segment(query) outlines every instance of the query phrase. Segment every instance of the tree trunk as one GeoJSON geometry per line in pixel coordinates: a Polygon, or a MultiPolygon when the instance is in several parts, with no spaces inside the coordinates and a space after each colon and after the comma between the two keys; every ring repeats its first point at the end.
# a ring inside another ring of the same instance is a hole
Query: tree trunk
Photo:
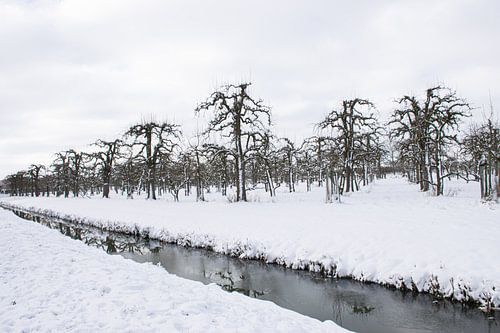
{"type": "Polygon", "coordinates": [[[235,135],[237,155],[236,157],[237,189],[237,196],[236,201],[247,201],[245,182],[245,167],[243,149],[241,139],[241,122],[239,111],[235,120],[235,135]]]}

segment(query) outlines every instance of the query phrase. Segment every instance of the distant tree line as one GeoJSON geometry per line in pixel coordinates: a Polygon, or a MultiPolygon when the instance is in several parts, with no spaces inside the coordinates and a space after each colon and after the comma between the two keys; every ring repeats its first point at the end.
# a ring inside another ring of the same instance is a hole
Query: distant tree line
{"type": "Polygon", "coordinates": [[[499,167],[499,123],[490,116],[481,124],[474,125],[462,132],[460,126],[463,118],[470,116],[471,106],[453,91],[445,87],[437,86],[426,90],[423,96],[405,95],[398,99],[389,121],[383,124],[377,117],[374,104],[366,99],[356,98],[343,101],[315,125],[315,134],[299,142],[276,136],[272,131],[271,108],[250,94],[250,83],[221,86],[194,109],[197,114],[204,113],[210,117],[205,130],[190,138],[185,137],[178,125],[149,119],[133,125],[120,137],[110,141],[97,139],[86,153],[71,149],[56,153],[51,165],[33,164],[25,170],[7,176],[3,182],[6,192],[16,196],[82,196],[101,195],[108,199],[111,190],[131,198],[144,192],[149,200],[168,194],[177,202],[181,193],[189,197],[194,189],[197,201],[205,201],[205,193],[215,190],[228,197],[228,188],[235,188],[235,195],[227,198],[231,201],[248,201],[247,192],[262,187],[271,196],[276,196],[276,189],[282,186],[293,193],[297,183],[304,182],[309,192],[313,184],[325,188],[326,202],[340,201],[345,193],[357,191],[377,178],[383,178],[388,173],[401,173],[410,181],[418,184],[423,192],[431,191],[436,196],[444,195],[444,182],[452,177],[479,182],[482,200],[497,200],[499,167]]]}

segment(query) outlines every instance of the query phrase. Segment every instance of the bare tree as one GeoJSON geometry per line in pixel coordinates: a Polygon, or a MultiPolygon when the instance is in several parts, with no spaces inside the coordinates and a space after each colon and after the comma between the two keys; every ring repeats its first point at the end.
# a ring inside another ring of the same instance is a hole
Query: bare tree
{"type": "Polygon", "coordinates": [[[6,185],[7,183],[7,188],[11,196],[23,196],[28,194],[30,190],[29,187],[29,173],[25,171],[19,171],[14,174],[8,175],[5,179],[6,185]]]}
{"type": "Polygon", "coordinates": [[[204,156],[206,156],[208,160],[207,167],[209,167],[211,171],[213,177],[215,181],[214,182],[219,190],[223,196],[227,196],[227,189],[231,182],[231,170],[235,168],[233,168],[231,159],[230,150],[223,146],[215,144],[204,144],[202,147],[204,156]]]}
{"type": "Polygon", "coordinates": [[[404,96],[397,101],[400,107],[395,110],[389,123],[392,128],[391,136],[399,140],[400,156],[407,157],[407,161],[413,166],[416,180],[422,191],[428,191],[432,185],[437,196],[443,194],[442,172],[443,168],[442,161],[445,149],[451,142],[457,142],[456,131],[461,118],[467,116],[470,106],[462,99],[456,96],[456,92],[444,87],[436,86],[426,90],[425,98],[421,100],[414,96],[404,96]]]}
{"type": "Polygon", "coordinates": [[[362,137],[368,135],[375,133],[378,128],[377,122],[372,112],[374,106],[369,100],[357,98],[352,100],[343,100],[341,108],[332,110],[326,117],[326,118],[317,125],[320,130],[331,130],[331,138],[335,139],[340,149],[341,166],[340,185],[340,193],[354,191],[357,187],[355,176],[356,152],[356,146],[362,137]]]}
{"type": "Polygon", "coordinates": [[[115,163],[115,176],[117,180],[121,185],[122,194],[126,192],[128,199],[132,199],[135,191],[140,188],[140,183],[145,169],[144,164],[140,158],[135,155],[131,146],[125,145],[122,148],[121,155],[123,155],[122,160],[115,163]],[[125,149],[127,151],[122,151],[125,149]]]}
{"type": "Polygon", "coordinates": [[[147,198],[156,200],[157,169],[161,158],[167,157],[172,154],[173,150],[177,145],[181,133],[177,125],[165,122],[159,123],[152,121],[134,125],[124,134],[134,139],[132,146],[140,148],[137,157],[143,158],[146,168],[146,184],[147,198]]]}
{"type": "Polygon", "coordinates": [[[166,166],[166,168],[168,175],[166,178],[166,184],[170,193],[173,197],[175,202],[179,201],[179,194],[180,190],[184,187],[187,180],[185,176],[184,169],[184,164],[182,160],[171,160],[166,166]]]}
{"type": "Polygon", "coordinates": [[[277,170],[281,164],[281,155],[279,151],[273,142],[273,136],[267,133],[262,137],[262,141],[256,153],[256,157],[255,161],[262,166],[261,170],[262,170],[266,193],[268,191],[271,197],[276,197],[276,190],[281,184],[278,178],[277,170]]]}
{"type": "Polygon", "coordinates": [[[92,155],[96,158],[98,166],[100,164],[101,171],[101,175],[103,183],[103,198],[109,198],[110,185],[111,181],[111,177],[115,161],[120,156],[119,153],[120,145],[122,144],[122,140],[116,139],[113,141],[105,141],[99,139],[93,144],[102,149],[102,150],[97,152],[92,155]]]}
{"type": "Polygon", "coordinates": [[[287,176],[287,181],[290,193],[295,191],[295,174],[296,162],[298,150],[295,145],[290,139],[286,138],[282,138],[279,140],[285,144],[280,148],[279,152],[283,157],[285,167],[285,171],[287,176]]]}
{"type": "MultiPolygon", "coordinates": [[[[205,155],[208,153],[204,146],[201,143],[201,136],[198,132],[194,139],[194,143],[189,141],[189,146],[187,150],[183,155],[184,159],[189,162],[189,164],[192,168],[193,178],[196,190],[196,201],[205,201],[204,192],[204,171],[205,167],[203,161],[205,159],[205,155]]],[[[191,178],[185,177],[187,182],[191,178]]]]}
{"type": "Polygon", "coordinates": [[[59,196],[63,194],[65,198],[69,197],[70,187],[70,175],[69,158],[69,154],[67,151],[64,151],[56,153],[56,157],[52,165],[53,166],[56,180],[56,195],[59,196]]]}
{"type": "Polygon", "coordinates": [[[320,137],[310,137],[305,139],[304,139],[297,151],[297,165],[298,171],[302,180],[305,180],[306,184],[306,190],[310,192],[313,181],[318,180],[318,186],[322,186],[323,180],[323,162],[323,139],[320,137]]]}
{"type": "Polygon", "coordinates": [[[196,110],[197,114],[203,110],[209,110],[213,112],[213,116],[210,121],[205,134],[215,133],[219,134],[221,138],[229,138],[229,146],[224,148],[226,153],[234,157],[236,170],[237,184],[237,192],[236,201],[246,201],[246,163],[256,151],[256,140],[262,140],[265,133],[269,132],[269,127],[271,123],[271,112],[269,107],[263,105],[262,100],[256,100],[248,94],[248,89],[251,83],[244,83],[237,85],[227,85],[212,93],[206,101],[197,106],[196,110]]]}
{"type": "Polygon", "coordinates": [[[68,167],[69,175],[70,179],[69,180],[71,184],[70,186],[73,192],[73,196],[78,197],[81,191],[81,185],[83,169],[85,168],[85,163],[89,161],[90,155],[83,152],[78,152],[70,148],[66,155],[68,159],[68,167]]]}
{"type": "Polygon", "coordinates": [[[31,196],[35,195],[37,197],[41,196],[40,195],[40,181],[41,171],[45,169],[45,166],[40,164],[32,164],[29,169],[28,171],[32,182],[32,191],[31,196]]]}
{"type": "Polygon", "coordinates": [[[474,172],[478,175],[481,193],[481,199],[498,201],[499,185],[500,161],[499,147],[500,139],[500,125],[492,119],[492,114],[483,124],[471,126],[463,141],[462,151],[469,156],[473,163],[474,172]]]}

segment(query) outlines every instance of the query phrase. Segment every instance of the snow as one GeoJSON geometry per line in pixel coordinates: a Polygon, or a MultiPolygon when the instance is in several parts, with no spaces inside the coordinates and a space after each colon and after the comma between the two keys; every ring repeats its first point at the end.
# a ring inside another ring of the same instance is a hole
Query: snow
{"type": "Polygon", "coordinates": [[[322,322],[279,307],[271,302],[253,299],[237,293],[227,293],[214,284],[206,286],[198,282],[183,279],[167,273],[163,268],[148,264],[140,264],[119,256],[110,256],[81,242],[69,239],[55,231],[34,223],[23,220],[4,210],[0,210],[0,303],[0,332],[62,332],[66,331],[85,332],[226,332],[348,332],[330,321],[322,322]]]}
{"type": "Polygon", "coordinates": [[[276,199],[271,199],[261,190],[250,191],[248,203],[230,203],[216,192],[205,196],[210,202],[194,202],[193,197],[177,203],[165,199],[156,201],[139,199],[128,200],[116,195],[112,199],[90,198],[1,198],[4,205],[16,206],[114,230],[147,234],[151,237],[185,245],[210,248],[215,251],[244,258],[255,258],[299,269],[321,270],[339,276],[432,293],[462,301],[475,300],[483,304],[490,302],[500,306],[500,215],[496,204],[480,203],[477,183],[446,182],[444,197],[435,197],[419,192],[417,186],[408,184],[404,179],[395,177],[377,181],[359,192],[343,197],[342,204],[324,204],[324,189],[316,188],[310,193],[305,192],[304,186],[297,187],[298,193],[278,193],[276,199]]]}

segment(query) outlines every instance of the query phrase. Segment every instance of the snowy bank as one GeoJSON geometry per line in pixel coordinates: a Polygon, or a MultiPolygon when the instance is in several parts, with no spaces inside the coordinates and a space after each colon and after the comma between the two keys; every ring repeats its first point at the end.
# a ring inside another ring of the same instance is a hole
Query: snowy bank
{"type": "Polygon", "coordinates": [[[348,332],[330,321],[322,322],[279,307],[271,302],[253,299],[237,293],[227,293],[214,284],[206,286],[198,282],[183,279],[167,273],[164,269],[150,264],[139,264],[118,256],[112,256],[61,235],[57,232],[37,224],[25,221],[4,210],[0,210],[0,286],[0,332],[42,331],[62,332],[66,331],[143,332],[157,331],[168,332],[225,332],[348,332]]]}
{"type": "MultiPolygon", "coordinates": [[[[89,198],[1,198],[2,204],[111,230],[146,235],[150,237],[189,246],[209,248],[214,251],[244,258],[255,258],[297,269],[320,271],[340,277],[346,277],[429,293],[462,301],[473,301],[500,305],[500,263],[497,256],[500,251],[500,216],[497,206],[481,204],[476,198],[477,184],[451,184],[445,197],[430,197],[398,177],[379,181],[359,193],[344,198],[343,204],[322,204],[323,191],[318,188],[311,193],[280,194],[276,202],[258,202],[231,204],[223,200],[202,203],[135,200],[89,198]]],[[[264,196],[252,194],[255,201],[264,200],[264,196]]]]}

